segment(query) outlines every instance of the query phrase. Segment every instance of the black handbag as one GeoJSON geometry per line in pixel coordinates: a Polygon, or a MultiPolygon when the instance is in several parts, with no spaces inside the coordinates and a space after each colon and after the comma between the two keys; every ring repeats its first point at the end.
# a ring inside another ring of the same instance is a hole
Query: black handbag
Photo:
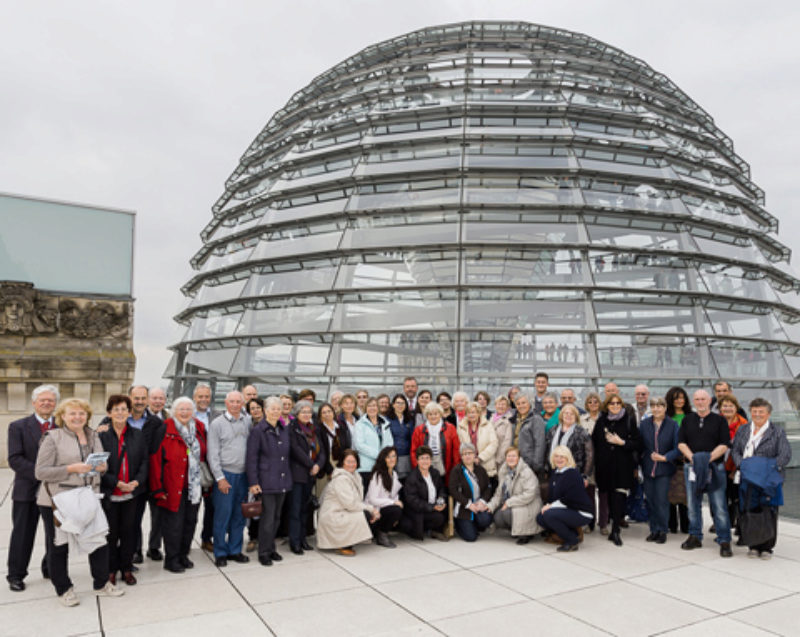
{"type": "MultiPolygon", "coordinates": [[[[774,538],[777,532],[777,520],[778,516],[777,507],[765,506],[759,506],[753,509],[746,509],[741,512],[739,521],[742,541],[748,546],[757,546],[768,542],[774,538]]],[[[744,501],[748,506],[750,502],[750,493],[748,489],[745,495],[744,501]]]]}

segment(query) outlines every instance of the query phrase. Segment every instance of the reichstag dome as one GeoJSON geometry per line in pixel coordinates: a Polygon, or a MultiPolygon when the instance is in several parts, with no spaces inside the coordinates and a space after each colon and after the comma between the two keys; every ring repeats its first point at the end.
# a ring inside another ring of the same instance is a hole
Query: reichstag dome
{"type": "Polygon", "coordinates": [[[764,192],[751,181],[749,167],[708,114],[668,78],[642,61],[586,35],[528,23],[470,22],[423,29],[368,47],[314,79],[275,114],[243,154],[202,232],[203,246],[190,262],[197,273],[182,288],[188,302],[175,318],[187,328],[167,371],[177,393],[204,379],[221,388],[253,381],[265,392],[307,386],[319,390],[396,387],[411,373],[426,387],[503,390],[512,384],[531,386],[535,369],[549,371],[552,385],[584,390],[614,379],[625,388],[642,381],[661,391],[674,383],[699,388],[720,377],[732,381],[741,399],[764,394],[786,414],[800,365],[800,283],[789,266],[790,250],[777,239],[778,221],[764,207],[764,192]]]}

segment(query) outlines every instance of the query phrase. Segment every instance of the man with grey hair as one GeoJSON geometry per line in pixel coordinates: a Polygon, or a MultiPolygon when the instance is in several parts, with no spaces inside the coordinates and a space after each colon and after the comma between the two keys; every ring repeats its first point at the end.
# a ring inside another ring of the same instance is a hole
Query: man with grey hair
{"type": "Polygon", "coordinates": [[[649,404],[650,391],[646,384],[640,384],[635,386],[634,390],[635,402],[633,406],[635,412],[637,427],[645,417],[651,415],[649,404]]]}
{"type": "Polygon", "coordinates": [[[251,399],[258,398],[258,390],[254,385],[250,384],[245,386],[242,390],[242,394],[244,399],[245,406],[251,399]]]}
{"type": "Polygon", "coordinates": [[[214,507],[213,530],[213,547],[215,562],[218,567],[226,566],[228,560],[244,563],[250,559],[242,553],[243,533],[245,523],[240,504],[246,501],[248,488],[246,470],[247,442],[251,427],[250,420],[243,411],[244,397],[240,391],[231,391],[226,396],[225,403],[226,411],[212,421],[208,431],[207,456],[209,467],[216,482],[212,494],[214,507]]]}
{"type": "MultiPolygon", "coordinates": [[[[35,501],[40,482],[35,478],[35,467],[40,441],[45,432],[54,428],[53,415],[59,399],[58,389],[52,385],[40,385],[32,391],[33,415],[11,422],[8,431],[8,464],[15,474],[12,495],[12,528],[8,551],[7,572],[7,580],[11,591],[20,592],[25,590],[24,579],[27,575],[39,519],[39,509],[35,501]]],[[[48,579],[47,554],[45,554],[41,566],[43,576],[48,579]]],[[[48,541],[44,541],[47,552],[48,541]]]]}
{"type": "MultiPolygon", "coordinates": [[[[202,422],[205,426],[207,432],[211,422],[221,414],[211,407],[212,399],[212,391],[210,386],[205,383],[198,383],[194,390],[192,398],[195,404],[195,410],[194,417],[202,422]]],[[[203,497],[204,508],[203,519],[201,534],[201,546],[203,550],[213,552],[213,522],[214,516],[213,499],[209,492],[204,492],[203,497]]]]}
{"type": "Polygon", "coordinates": [[[169,411],[165,407],[167,398],[164,389],[159,387],[150,389],[148,402],[147,413],[157,418],[163,422],[170,417],[169,411]]]}
{"type": "Polygon", "coordinates": [[[689,537],[680,547],[686,551],[701,547],[703,534],[702,503],[703,494],[707,490],[721,557],[732,557],[730,520],[726,500],[727,476],[724,464],[725,455],[730,445],[730,438],[728,424],[725,418],[710,411],[711,396],[704,390],[696,390],[693,395],[694,411],[686,414],[680,427],[678,448],[687,460],[684,466],[689,522],[689,537]]]}

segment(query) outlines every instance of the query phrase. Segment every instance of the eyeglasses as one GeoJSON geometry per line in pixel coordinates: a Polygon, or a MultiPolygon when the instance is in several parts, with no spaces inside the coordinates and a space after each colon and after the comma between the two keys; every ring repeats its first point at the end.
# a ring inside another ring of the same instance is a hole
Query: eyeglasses
{"type": "Polygon", "coordinates": [[[621,406],[622,404],[621,402],[617,401],[613,401],[609,403],[610,407],[612,405],[621,406]]]}

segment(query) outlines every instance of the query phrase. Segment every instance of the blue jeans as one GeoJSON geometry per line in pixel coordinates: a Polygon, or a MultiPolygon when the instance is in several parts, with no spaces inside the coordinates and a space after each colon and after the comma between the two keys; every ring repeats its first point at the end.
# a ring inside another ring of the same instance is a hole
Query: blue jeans
{"type": "Polygon", "coordinates": [[[224,475],[231,488],[227,494],[223,494],[219,489],[217,484],[214,485],[212,494],[214,511],[213,526],[213,545],[215,557],[226,557],[230,555],[236,555],[242,553],[243,535],[245,521],[241,511],[241,503],[246,501],[248,489],[247,477],[245,473],[240,474],[223,471],[224,475]]]}
{"type": "MultiPolygon", "coordinates": [[[[716,541],[720,543],[730,543],[731,539],[730,521],[727,509],[726,492],[726,473],[722,462],[711,462],[709,470],[713,472],[711,485],[707,491],[712,515],[717,536],[716,541]],[[716,487],[712,490],[711,486],[716,487]]],[[[703,524],[702,511],[702,493],[698,497],[695,493],[695,483],[689,481],[689,470],[692,464],[686,463],[684,467],[684,474],[687,496],[687,504],[689,519],[689,534],[702,540],[703,536],[702,528],[703,524]]]]}
{"type": "Polygon", "coordinates": [[[456,533],[465,541],[470,542],[476,541],[479,533],[489,527],[492,521],[492,514],[487,511],[482,511],[472,515],[474,519],[454,519],[454,525],[456,533]]]}
{"type": "Polygon", "coordinates": [[[668,474],[663,476],[652,477],[644,476],[643,486],[649,519],[649,526],[651,533],[668,533],[669,509],[668,492],[671,478],[668,474]]]}

